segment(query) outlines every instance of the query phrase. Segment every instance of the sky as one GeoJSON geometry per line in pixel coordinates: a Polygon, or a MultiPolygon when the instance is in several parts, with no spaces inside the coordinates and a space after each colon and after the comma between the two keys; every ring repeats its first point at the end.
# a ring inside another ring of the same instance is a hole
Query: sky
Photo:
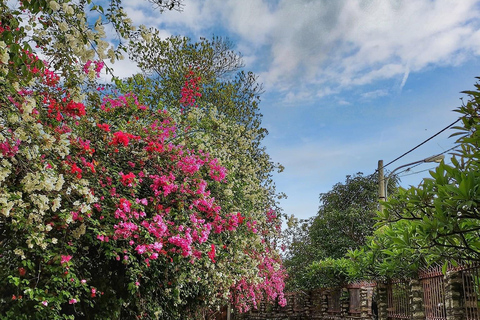
{"type": "MultiPolygon", "coordinates": [[[[357,0],[275,0],[185,0],[182,12],[168,11],[161,14],[147,1],[123,0],[124,9],[135,24],[158,28],[163,36],[178,35],[189,36],[193,41],[214,36],[228,37],[234,44],[234,49],[242,54],[246,70],[256,73],[265,89],[260,105],[264,127],[270,132],[263,144],[273,160],[285,166],[285,171],[274,176],[278,191],[289,196],[280,203],[285,213],[303,219],[315,216],[318,210],[320,193],[328,192],[334,184],[345,181],[346,176],[361,172],[367,175],[375,172],[380,158],[386,164],[428,139],[458,119],[458,114],[452,111],[461,105],[461,98],[468,99],[461,91],[474,89],[475,77],[480,76],[480,1],[468,0],[357,0]]],[[[444,152],[455,144],[450,128],[385,168],[391,171],[400,166],[444,152]]],[[[402,187],[417,186],[435,164],[426,163],[400,174],[402,187]]],[[[127,76],[136,70],[133,62],[123,61],[113,65],[118,75],[127,76]]]]}

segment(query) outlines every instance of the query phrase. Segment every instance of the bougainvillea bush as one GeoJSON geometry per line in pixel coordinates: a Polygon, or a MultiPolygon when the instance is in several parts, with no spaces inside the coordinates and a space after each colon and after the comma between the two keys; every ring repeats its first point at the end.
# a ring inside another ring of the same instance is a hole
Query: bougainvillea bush
{"type": "MultiPolygon", "coordinates": [[[[279,217],[266,206],[264,212],[253,214],[221,209],[228,206],[224,190],[229,181],[229,171],[210,153],[175,142],[188,128],[179,129],[170,111],[142,105],[133,93],[105,92],[98,86],[97,103],[85,102],[77,85],[85,75],[96,77],[105,65],[101,59],[73,59],[69,68],[70,83],[63,73],[61,78],[54,65],[39,57],[27,42],[26,33],[14,12],[2,17],[0,31],[0,318],[11,319],[128,319],[132,318],[160,319],[193,318],[222,304],[233,303],[241,312],[256,306],[259,300],[266,299],[285,304],[283,293],[285,273],[272,241],[279,229],[279,217]]],[[[181,92],[182,104],[194,105],[202,90],[187,82],[181,92]]],[[[50,2],[50,13],[63,11],[69,15],[80,7],[72,6],[57,7],[50,2]]],[[[42,7],[27,3],[22,14],[42,12],[42,7]]]]}

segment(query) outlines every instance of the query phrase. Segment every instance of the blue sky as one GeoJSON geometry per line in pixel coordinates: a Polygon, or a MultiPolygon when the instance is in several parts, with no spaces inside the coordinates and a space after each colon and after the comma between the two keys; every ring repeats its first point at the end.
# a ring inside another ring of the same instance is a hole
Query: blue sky
{"type": "MultiPolygon", "coordinates": [[[[266,89],[260,104],[264,125],[270,133],[264,143],[273,160],[285,165],[285,171],[275,176],[278,191],[285,192],[289,198],[281,202],[284,212],[303,219],[316,215],[319,204],[318,197],[320,193],[329,191],[335,183],[345,181],[345,176],[361,172],[369,174],[375,171],[379,159],[389,162],[433,135],[457,119],[457,114],[451,111],[460,105],[461,91],[473,89],[476,76],[480,76],[480,2],[472,0],[414,0],[410,1],[384,0],[359,1],[351,0],[322,1],[282,0],[275,1],[253,0],[186,0],[182,12],[166,12],[162,14],[154,10],[148,1],[125,0],[125,10],[135,23],[158,28],[165,37],[172,35],[185,35],[194,40],[215,35],[228,37],[243,56],[247,70],[255,72],[266,89]]],[[[392,170],[399,166],[443,152],[453,146],[453,139],[449,139],[450,129],[386,168],[392,170]]],[[[429,172],[424,172],[402,177],[401,186],[417,185],[429,172]]],[[[113,66],[119,75],[128,75],[135,69],[130,61],[122,61],[113,66]]],[[[432,163],[412,168],[411,173],[432,168],[432,163]]]]}

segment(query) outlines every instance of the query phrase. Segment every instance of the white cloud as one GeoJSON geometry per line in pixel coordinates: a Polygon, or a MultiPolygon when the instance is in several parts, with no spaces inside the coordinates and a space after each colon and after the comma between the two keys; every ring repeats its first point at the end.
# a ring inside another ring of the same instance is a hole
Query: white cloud
{"type": "Polygon", "coordinates": [[[221,14],[220,10],[225,10],[225,6],[221,1],[215,0],[202,1],[186,0],[183,3],[184,10],[180,12],[173,10],[169,11],[167,10],[162,13],[147,1],[129,0],[125,0],[122,2],[128,15],[136,25],[143,24],[149,27],[156,27],[160,29],[165,29],[167,25],[172,35],[183,35],[192,34],[196,37],[210,35],[203,32],[213,27],[218,24],[221,14]]]}
{"type": "MultiPolygon", "coordinates": [[[[317,86],[344,87],[370,84],[378,80],[395,79],[401,82],[400,89],[404,86],[409,74],[420,71],[432,65],[457,65],[480,53],[479,30],[480,17],[478,1],[474,0],[454,1],[448,0],[385,1],[381,0],[361,1],[330,1],[280,0],[276,6],[268,5],[269,1],[223,1],[224,5],[216,9],[222,12],[222,16],[229,29],[241,37],[242,46],[249,45],[256,49],[261,41],[264,45],[262,49],[269,49],[270,61],[261,76],[268,87],[283,91],[294,90],[305,91],[304,81],[317,86]]],[[[218,4],[218,0],[212,1],[218,4]]]]}
{"type": "Polygon", "coordinates": [[[407,65],[407,68],[402,79],[402,81],[400,85],[399,90],[401,91],[405,85],[409,75],[410,71],[407,65]]]}
{"type": "Polygon", "coordinates": [[[389,94],[387,90],[378,89],[378,90],[371,91],[367,92],[361,94],[361,97],[365,99],[374,99],[379,97],[386,96],[389,94]]]}
{"type": "Polygon", "coordinates": [[[368,85],[376,81],[394,79],[398,90],[402,89],[411,74],[433,66],[459,65],[480,54],[480,8],[478,0],[435,0],[390,1],[378,0],[361,1],[263,0],[205,0],[201,1],[185,0],[184,12],[167,11],[162,14],[152,9],[151,4],[145,1],[125,0],[123,4],[134,23],[158,27],[165,35],[172,34],[190,35],[195,39],[201,36],[208,37],[224,28],[234,36],[237,48],[245,54],[248,69],[255,68],[267,90],[283,93],[286,103],[292,99],[307,99],[335,94],[346,88],[368,85]]]}
{"type": "Polygon", "coordinates": [[[136,62],[129,60],[127,56],[124,60],[116,61],[112,67],[113,67],[115,75],[116,76],[120,78],[125,78],[141,72],[140,68],[138,68],[136,62]]]}
{"type": "Polygon", "coordinates": [[[267,37],[275,22],[273,15],[272,17],[271,7],[268,2],[255,0],[233,1],[213,0],[209,2],[212,2],[217,10],[221,10],[220,14],[226,27],[235,32],[248,42],[254,45],[264,44],[268,40],[267,37]]]}
{"type": "Polygon", "coordinates": [[[337,103],[339,105],[344,106],[348,105],[352,105],[352,103],[344,99],[339,99],[337,103]]]}

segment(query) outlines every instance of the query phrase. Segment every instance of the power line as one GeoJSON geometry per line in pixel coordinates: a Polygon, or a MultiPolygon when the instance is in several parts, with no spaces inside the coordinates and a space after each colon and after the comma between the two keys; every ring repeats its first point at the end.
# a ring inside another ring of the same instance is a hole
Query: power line
{"type": "MultiPolygon", "coordinates": [[[[425,163],[426,162],[420,162],[399,172],[396,175],[400,177],[400,174],[410,171],[412,168],[416,167],[425,163]]],[[[432,157],[436,157],[440,155],[445,154],[452,150],[456,149],[459,146],[455,145],[449,149],[444,151],[443,152],[438,154],[432,157]]],[[[421,170],[420,172],[422,172],[421,170]]]]}
{"type": "Polygon", "coordinates": [[[414,168],[415,167],[416,167],[423,164],[423,162],[419,163],[418,163],[401,171],[396,174],[399,178],[401,174],[405,172],[407,172],[414,168]]]}
{"type": "Polygon", "coordinates": [[[399,176],[399,178],[408,176],[418,174],[424,172],[429,171],[436,168],[437,167],[433,167],[419,171],[406,174],[405,174],[401,176],[399,176]]]}
{"type": "MultiPolygon", "coordinates": [[[[399,175],[400,179],[402,177],[404,177],[417,174],[420,173],[432,170],[433,169],[438,168],[436,167],[437,166],[433,167],[419,171],[410,173],[400,176],[399,175]]],[[[451,164],[450,162],[449,164],[451,164]]]]}
{"type": "MultiPolygon", "coordinates": [[[[461,120],[461,118],[460,118],[455,121],[432,136],[413,148],[408,151],[387,164],[382,167],[382,169],[400,159],[406,155],[432,139],[440,134],[461,120]]],[[[373,180],[375,178],[375,174],[377,173],[379,169],[377,169],[371,174],[366,175],[363,177],[367,177],[367,181],[373,180]]],[[[423,163],[419,163],[412,166],[402,171],[395,175],[400,178],[399,174],[400,174],[409,170],[423,163]]],[[[458,147],[458,145],[455,146],[440,153],[438,155],[444,154],[458,147]]],[[[405,175],[402,176],[402,177],[419,173],[429,170],[433,169],[431,168],[429,169],[428,169],[413,173],[405,175]]],[[[360,191],[355,192],[355,193],[352,198],[356,199],[359,195],[360,191]]]]}
{"type": "MultiPolygon", "coordinates": [[[[384,168],[400,159],[406,155],[413,151],[424,144],[440,134],[461,120],[461,118],[460,118],[455,121],[432,136],[416,146],[403,154],[385,165],[382,167],[384,168]]],[[[375,170],[378,171],[378,170],[379,169],[375,170]]]]}

